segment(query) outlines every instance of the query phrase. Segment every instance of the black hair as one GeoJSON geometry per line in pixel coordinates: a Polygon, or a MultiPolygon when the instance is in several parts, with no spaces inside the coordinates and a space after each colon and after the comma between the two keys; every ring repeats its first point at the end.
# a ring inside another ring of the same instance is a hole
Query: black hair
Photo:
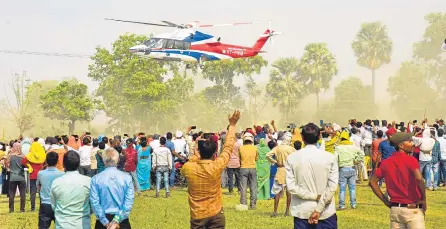
{"type": "Polygon", "coordinates": [[[123,149],[121,145],[116,145],[118,146],[114,146],[114,149],[120,154],[121,154],[123,149]]]}
{"type": "Polygon", "coordinates": [[[361,128],[362,127],[362,123],[361,122],[357,122],[356,125],[357,128],[361,128]]]}
{"type": "Polygon", "coordinates": [[[436,122],[434,125],[433,123],[433,128],[434,126],[437,131],[438,131],[439,127],[439,126],[436,122]]]}
{"type": "Polygon", "coordinates": [[[161,137],[160,139],[160,143],[161,145],[165,145],[167,140],[165,137],[161,137]]]}
{"type": "Polygon", "coordinates": [[[203,159],[211,159],[215,153],[217,149],[217,147],[215,143],[213,141],[209,140],[202,140],[198,146],[199,152],[202,160],[203,159]]]}
{"type": "Polygon", "coordinates": [[[196,141],[196,139],[200,136],[196,133],[195,132],[192,136],[192,140],[195,141],[196,141]]]}
{"type": "Polygon", "coordinates": [[[244,140],[243,143],[244,145],[253,144],[253,142],[251,140],[247,139],[248,140],[244,140]]]}
{"type": "Polygon", "coordinates": [[[102,139],[102,143],[103,142],[106,144],[110,143],[109,142],[109,141],[108,137],[104,136],[102,139]]]}
{"type": "Polygon", "coordinates": [[[139,135],[145,135],[145,133],[144,132],[140,132],[140,133],[137,134],[139,135]]]}
{"type": "Polygon", "coordinates": [[[437,133],[438,137],[443,137],[444,134],[444,130],[442,129],[438,129],[437,133]]]}
{"type": "Polygon", "coordinates": [[[320,137],[320,130],[318,126],[313,123],[309,123],[303,127],[302,130],[301,134],[306,145],[311,144],[316,144],[320,137]]]}
{"type": "Polygon", "coordinates": [[[32,140],[34,140],[34,142],[38,142],[39,138],[40,137],[36,137],[32,140]]]}
{"type": "Polygon", "coordinates": [[[98,145],[99,149],[104,150],[106,145],[104,142],[99,142],[98,145]]]}
{"type": "Polygon", "coordinates": [[[371,122],[372,123],[370,119],[367,119],[364,124],[368,126],[371,126],[371,122]]]}
{"type": "Polygon", "coordinates": [[[92,142],[93,147],[98,147],[99,146],[99,142],[97,138],[94,138],[92,142]]]}
{"type": "Polygon", "coordinates": [[[386,126],[387,126],[387,120],[382,120],[381,122],[383,127],[386,126]]]}
{"type": "Polygon", "coordinates": [[[83,145],[87,145],[91,143],[89,138],[88,137],[84,137],[82,141],[83,143],[83,145]]]}
{"type": "Polygon", "coordinates": [[[140,139],[140,143],[141,147],[146,147],[147,145],[147,137],[143,137],[140,139]]]}
{"type": "Polygon", "coordinates": [[[294,142],[294,147],[296,150],[300,150],[302,147],[302,142],[301,142],[297,140],[297,141],[294,142]]]}
{"type": "Polygon", "coordinates": [[[351,131],[352,134],[357,134],[358,130],[356,128],[352,128],[351,131]]]}
{"type": "Polygon", "coordinates": [[[272,150],[275,146],[276,148],[276,142],[274,141],[269,141],[268,143],[268,147],[272,150]]]}
{"type": "Polygon", "coordinates": [[[80,158],[79,154],[75,151],[71,150],[64,155],[63,162],[64,167],[66,171],[77,171],[80,165],[80,158]]]}
{"type": "Polygon", "coordinates": [[[377,132],[377,136],[378,138],[382,138],[384,136],[384,132],[382,130],[378,130],[377,132]]]}
{"type": "MultiPolygon", "coordinates": [[[[69,138],[66,136],[62,136],[62,139],[65,144],[68,144],[69,138]]],[[[58,141],[59,141],[59,140],[58,139],[58,141]]]]}
{"type": "Polygon", "coordinates": [[[173,136],[174,135],[170,132],[169,131],[166,135],[167,140],[172,140],[173,136]]]}
{"type": "Polygon", "coordinates": [[[48,166],[55,166],[57,164],[59,155],[55,152],[52,151],[46,154],[46,162],[48,166]]]}

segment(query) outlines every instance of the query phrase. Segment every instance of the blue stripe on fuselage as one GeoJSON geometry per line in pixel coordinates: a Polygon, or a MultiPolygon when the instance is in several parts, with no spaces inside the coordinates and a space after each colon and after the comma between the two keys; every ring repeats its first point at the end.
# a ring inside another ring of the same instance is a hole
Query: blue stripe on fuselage
{"type": "Polygon", "coordinates": [[[207,60],[211,61],[214,60],[220,60],[220,59],[213,55],[210,55],[199,52],[200,51],[186,50],[181,51],[179,50],[152,50],[152,52],[165,53],[175,54],[184,55],[190,56],[198,60],[199,60],[201,56],[203,56],[207,58],[207,60]]]}
{"type": "Polygon", "coordinates": [[[184,40],[184,41],[189,42],[196,42],[209,39],[213,38],[214,36],[197,31],[195,31],[195,33],[192,37],[194,38],[191,38],[191,36],[186,37],[184,40]]]}

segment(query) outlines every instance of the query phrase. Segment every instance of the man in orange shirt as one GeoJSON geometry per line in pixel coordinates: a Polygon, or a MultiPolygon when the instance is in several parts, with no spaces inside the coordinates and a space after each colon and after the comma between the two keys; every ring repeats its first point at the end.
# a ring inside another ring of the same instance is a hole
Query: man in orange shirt
{"type": "Polygon", "coordinates": [[[221,181],[221,176],[229,161],[235,142],[235,126],[240,117],[240,112],[236,111],[229,118],[230,125],[228,129],[228,133],[226,139],[222,152],[218,158],[212,160],[213,156],[217,151],[216,144],[210,140],[204,140],[198,139],[198,155],[196,154],[184,165],[181,171],[182,175],[187,179],[188,185],[189,200],[191,219],[191,229],[200,228],[208,228],[221,229],[225,228],[225,219],[222,202],[221,181]]]}

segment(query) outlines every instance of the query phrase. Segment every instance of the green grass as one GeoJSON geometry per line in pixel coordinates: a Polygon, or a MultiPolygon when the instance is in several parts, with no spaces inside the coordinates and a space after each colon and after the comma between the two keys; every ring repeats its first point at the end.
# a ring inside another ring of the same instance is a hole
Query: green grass
{"type": "MultiPolygon", "coordinates": [[[[168,229],[189,228],[189,208],[187,198],[187,190],[175,189],[169,199],[162,198],[158,199],[154,199],[154,191],[145,192],[142,196],[136,197],[134,207],[130,217],[130,221],[133,228],[139,229],[150,228],[168,229]]],[[[257,210],[253,211],[235,212],[235,205],[239,203],[239,196],[223,195],[224,206],[226,219],[226,228],[231,229],[250,229],[254,228],[259,229],[283,229],[292,228],[293,222],[293,217],[283,217],[284,209],[285,199],[281,199],[280,217],[276,218],[270,218],[273,208],[273,200],[262,201],[258,201],[257,210]]],[[[368,186],[364,184],[357,186],[357,204],[358,208],[354,210],[349,209],[338,213],[338,222],[339,228],[346,229],[377,229],[389,227],[389,211],[374,195],[368,186]]],[[[30,205],[28,199],[25,213],[8,214],[8,202],[6,196],[0,197],[0,228],[5,229],[23,229],[28,228],[32,229],[37,228],[38,220],[38,212],[29,212],[30,205]]],[[[443,186],[440,190],[433,192],[428,190],[428,209],[426,217],[427,224],[427,228],[444,228],[444,215],[446,211],[446,190],[443,186]]],[[[16,203],[15,210],[19,209],[18,197],[16,197],[16,203]]],[[[92,216],[92,226],[95,222],[94,216],[92,216]]]]}

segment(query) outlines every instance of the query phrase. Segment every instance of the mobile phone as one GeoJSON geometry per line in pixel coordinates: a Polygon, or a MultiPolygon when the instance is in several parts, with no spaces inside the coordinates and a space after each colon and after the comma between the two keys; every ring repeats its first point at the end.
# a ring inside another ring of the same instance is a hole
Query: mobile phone
{"type": "Polygon", "coordinates": [[[324,124],[323,120],[320,120],[320,126],[323,126],[323,122],[324,124]]]}
{"type": "Polygon", "coordinates": [[[191,126],[191,129],[196,129],[196,126],[191,126]]]}
{"type": "Polygon", "coordinates": [[[86,132],[86,135],[91,135],[91,132],[86,132]]]}

